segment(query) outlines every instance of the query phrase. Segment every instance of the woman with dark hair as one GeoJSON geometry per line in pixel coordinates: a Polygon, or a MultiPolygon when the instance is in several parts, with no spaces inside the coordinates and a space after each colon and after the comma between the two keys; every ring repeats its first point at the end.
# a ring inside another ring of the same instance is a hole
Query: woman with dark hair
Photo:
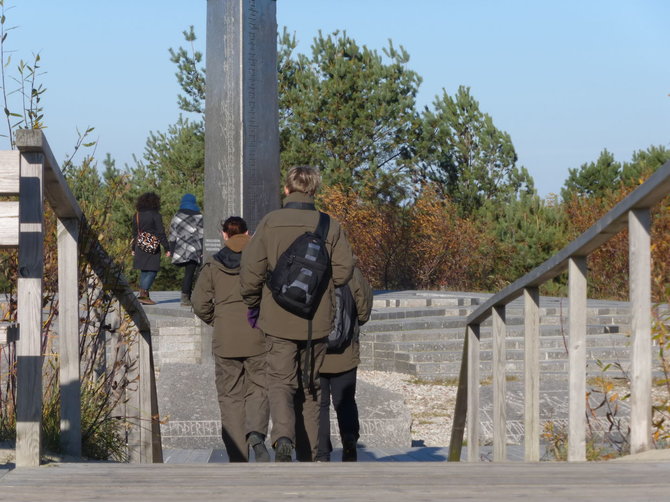
{"type": "Polygon", "coordinates": [[[194,313],[205,322],[213,326],[212,349],[215,361],[215,377],[222,424],[222,438],[231,462],[249,462],[249,449],[253,450],[256,462],[268,462],[270,458],[265,442],[268,427],[269,413],[266,384],[265,336],[261,330],[251,325],[247,317],[248,310],[241,297],[239,277],[242,252],[250,240],[246,223],[242,218],[233,216],[223,221],[222,230],[225,245],[220,251],[205,260],[193,292],[192,300],[194,313]]]}
{"type": "Polygon", "coordinates": [[[184,268],[184,275],[181,292],[181,306],[191,306],[191,293],[195,271],[202,259],[203,249],[203,216],[193,194],[188,193],[182,196],[179,209],[171,221],[168,239],[172,256],[172,263],[179,267],[184,268]]]}
{"type": "Polygon", "coordinates": [[[134,268],[140,270],[139,290],[138,299],[142,304],[149,305],[157,303],[150,298],[149,291],[160,268],[160,245],[166,250],[166,256],[170,256],[167,240],[160,212],[160,197],[153,192],[146,192],[139,197],[136,204],[137,211],[133,219],[132,228],[133,233],[132,248],[132,253],[134,257],[134,268]],[[156,238],[160,244],[154,252],[143,250],[138,243],[138,237],[148,237],[156,238]]]}

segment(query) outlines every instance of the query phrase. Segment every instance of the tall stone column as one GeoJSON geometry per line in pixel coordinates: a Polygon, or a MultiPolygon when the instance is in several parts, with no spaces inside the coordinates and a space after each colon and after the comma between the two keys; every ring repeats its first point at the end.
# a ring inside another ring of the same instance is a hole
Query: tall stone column
{"type": "Polygon", "coordinates": [[[230,216],[243,216],[253,231],[261,218],[268,212],[280,207],[279,191],[280,187],[277,89],[277,47],[276,0],[208,0],[207,7],[205,146],[204,231],[206,252],[216,252],[222,246],[219,222],[230,216]]]}

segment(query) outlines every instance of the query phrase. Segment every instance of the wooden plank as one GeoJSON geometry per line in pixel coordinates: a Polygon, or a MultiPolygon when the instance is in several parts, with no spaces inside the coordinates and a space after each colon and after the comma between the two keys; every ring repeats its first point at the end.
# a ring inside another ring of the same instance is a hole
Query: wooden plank
{"type": "Polygon", "coordinates": [[[40,462],[41,447],[42,373],[41,339],[42,325],[43,236],[43,155],[36,153],[26,153],[21,156],[20,199],[20,223],[18,269],[17,319],[21,330],[21,335],[16,345],[17,361],[16,457],[16,466],[37,466],[40,462]]]}
{"type": "Polygon", "coordinates": [[[468,375],[469,371],[468,365],[469,343],[468,331],[466,330],[463,347],[456,398],[455,406],[449,445],[449,455],[448,460],[451,462],[459,462],[462,454],[463,440],[466,425],[469,385],[468,375]]]}
{"type": "Polygon", "coordinates": [[[17,247],[19,239],[19,201],[0,201],[0,248],[13,247],[17,247]]]}
{"type": "Polygon", "coordinates": [[[141,422],[142,415],[141,410],[141,400],[140,393],[142,389],[141,378],[140,355],[140,341],[141,335],[136,333],[134,339],[130,342],[127,352],[127,356],[130,363],[127,374],[128,382],[130,382],[126,388],[126,398],[125,396],[128,430],[127,434],[128,456],[129,463],[143,463],[143,452],[142,445],[141,428],[148,425],[141,422]]]}
{"type": "Polygon", "coordinates": [[[466,331],[466,335],[468,339],[468,402],[467,407],[469,411],[467,415],[467,430],[468,462],[478,462],[480,458],[479,446],[481,417],[480,412],[480,325],[468,325],[466,331]]]}
{"type": "Polygon", "coordinates": [[[78,251],[79,220],[75,218],[59,220],[57,232],[58,248],[58,278],[60,357],[61,426],[61,446],[65,454],[77,457],[81,457],[81,394],[80,375],[79,342],[78,251]]]}
{"type": "Polygon", "coordinates": [[[538,287],[524,288],[524,386],[525,390],[524,419],[524,459],[528,462],[540,461],[540,407],[539,403],[540,375],[539,361],[540,353],[540,317],[539,304],[540,296],[538,287]]]}
{"type": "Polygon", "coordinates": [[[15,143],[19,151],[24,152],[39,152],[43,153],[45,159],[44,180],[44,189],[46,197],[49,202],[52,209],[59,218],[81,218],[83,214],[79,205],[72,193],[64,177],[52,152],[42,130],[22,129],[16,131],[16,138],[15,143]]]}
{"type": "Polygon", "coordinates": [[[505,339],[506,331],[505,310],[505,306],[497,306],[492,309],[493,335],[493,450],[493,458],[494,462],[502,462],[507,460],[506,449],[506,362],[505,339]]]}
{"type": "Polygon", "coordinates": [[[631,453],[637,453],[648,450],[651,445],[651,431],[652,349],[651,326],[651,223],[650,212],[647,208],[630,211],[629,220],[629,251],[630,297],[632,317],[631,406],[630,424],[631,428],[631,453]]]}
{"type": "Polygon", "coordinates": [[[155,383],[153,377],[153,366],[151,344],[151,331],[140,332],[138,340],[139,346],[139,405],[140,425],[139,434],[140,462],[145,463],[154,463],[154,458],[153,437],[155,432],[152,417],[152,387],[155,383]]]}
{"type": "Polygon", "coordinates": [[[553,278],[568,268],[567,260],[573,256],[585,256],[607,241],[622,229],[626,228],[628,212],[632,209],[650,208],[670,193],[670,160],[656,171],[649,179],[621,201],[604,216],[580,236],[552,257],[501,291],[490,298],[467,317],[467,324],[480,323],[490,316],[491,309],[497,305],[505,305],[522,295],[524,288],[542,285],[546,281],[553,278]]]}
{"type": "Polygon", "coordinates": [[[145,502],[209,502],[213,500],[335,500],[351,502],[380,500],[388,502],[458,500],[507,502],[530,501],[667,501],[670,485],[667,462],[653,462],[597,462],[581,463],[553,462],[525,463],[511,462],[462,465],[442,462],[397,462],[317,463],[307,466],[297,463],[275,464],[231,464],[131,465],[119,463],[79,463],[57,464],[37,469],[13,469],[0,480],[0,489],[5,500],[64,502],[95,500],[145,502]]]}
{"type": "Polygon", "coordinates": [[[586,461],[585,442],[586,357],[587,287],[587,272],[586,257],[578,256],[569,259],[569,392],[568,461],[586,461]]]}
{"type": "Polygon", "coordinates": [[[0,152],[0,194],[9,195],[17,195],[19,191],[20,163],[20,152],[16,150],[5,150],[0,152]]]}

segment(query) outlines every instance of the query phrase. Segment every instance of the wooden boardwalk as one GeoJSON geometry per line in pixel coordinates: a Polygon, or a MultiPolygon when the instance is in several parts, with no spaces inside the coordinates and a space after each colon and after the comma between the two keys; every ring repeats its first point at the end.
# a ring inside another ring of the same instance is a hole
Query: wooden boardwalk
{"type": "Polygon", "coordinates": [[[53,502],[105,501],[158,502],[245,501],[275,501],[292,500],[315,501],[379,501],[390,502],[454,500],[475,500],[503,502],[521,499],[546,502],[573,500],[588,501],[664,501],[670,499],[670,462],[552,463],[503,463],[391,462],[288,464],[153,464],[83,463],[51,464],[34,468],[0,469],[0,501],[31,502],[42,500],[53,502]]]}

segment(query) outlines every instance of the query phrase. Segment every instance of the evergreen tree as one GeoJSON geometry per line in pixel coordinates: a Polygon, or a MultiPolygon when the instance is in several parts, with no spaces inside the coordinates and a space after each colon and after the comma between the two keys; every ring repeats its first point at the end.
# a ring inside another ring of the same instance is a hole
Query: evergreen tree
{"type": "Polygon", "coordinates": [[[569,169],[569,175],[561,192],[563,200],[567,201],[576,196],[581,196],[601,198],[613,192],[619,191],[623,188],[636,186],[670,159],[670,150],[662,146],[651,146],[647,149],[634,152],[630,162],[617,162],[612,154],[604,148],[596,162],[585,163],[578,169],[569,169]]]}
{"type": "Polygon", "coordinates": [[[177,65],[176,77],[185,95],[178,95],[178,104],[180,109],[186,112],[191,112],[200,114],[204,114],[205,88],[205,70],[202,65],[202,53],[195,49],[195,42],[197,38],[194,31],[194,27],[190,26],[183,34],[186,42],[190,43],[190,50],[180,47],[176,50],[169,48],[170,60],[177,65]]]}
{"type": "Polygon", "coordinates": [[[496,252],[501,256],[506,256],[506,260],[497,260],[494,274],[500,283],[508,283],[514,281],[545,261],[567,244],[567,223],[566,216],[557,200],[552,198],[545,200],[534,194],[522,193],[519,198],[488,212],[488,219],[492,234],[500,245],[500,249],[496,252]]]}
{"type": "Polygon", "coordinates": [[[516,166],[517,156],[509,134],[496,128],[490,116],[479,110],[479,103],[471,96],[469,88],[461,86],[453,97],[444,91],[441,98],[435,98],[433,111],[426,107],[422,116],[421,141],[417,145],[418,173],[423,180],[434,184],[443,195],[448,195],[460,208],[463,215],[469,215],[481,208],[488,200],[500,203],[511,203],[521,192],[534,193],[533,180],[525,168],[516,166]]]}
{"type": "Polygon", "coordinates": [[[296,42],[285,31],[280,44],[279,67],[281,164],[283,169],[296,164],[309,164],[321,168],[325,184],[338,184],[356,189],[371,187],[372,195],[393,198],[402,197],[402,191],[398,192],[407,176],[407,162],[411,155],[410,147],[416,127],[415,98],[421,78],[406,67],[410,57],[403,48],[396,49],[391,42],[383,51],[383,56],[365,46],[360,46],[344,32],[337,31],[326,37],[320,32],[313,42],[311,56],[292,54],[296,42]]]}
{"type": "Polygon", "coordinates": [[[622,164],[615,161],[613,154],[604,148],[596,162],[582,164],[579,169],[569,169],[569,175],[561,192],[563,200],[567,200],[575,196],[593,196],[600,197],[606,192],[619,185],[622,180],[622,164]]]}

